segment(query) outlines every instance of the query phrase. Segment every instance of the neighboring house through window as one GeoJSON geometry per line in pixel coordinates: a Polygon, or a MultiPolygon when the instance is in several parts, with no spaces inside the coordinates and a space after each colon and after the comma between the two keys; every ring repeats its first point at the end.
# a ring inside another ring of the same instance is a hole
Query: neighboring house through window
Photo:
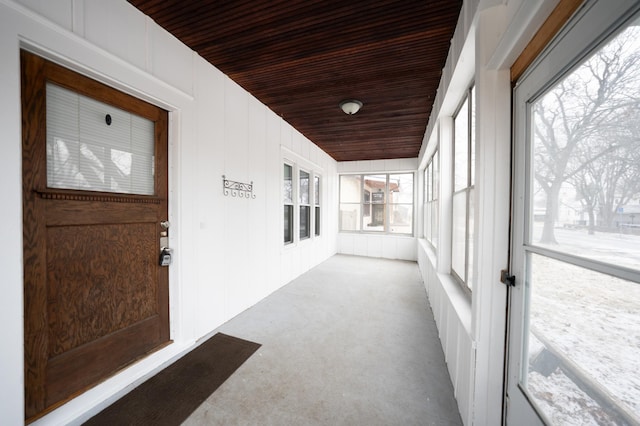
{"type": "Polygon", "coordinates": [[[357,232],[378,232],[413,235],[413,225],[414,173],[406,173],[384,174],[356,175],[340,175],[340,214],[339,221],[340,231],[357,232]]]}

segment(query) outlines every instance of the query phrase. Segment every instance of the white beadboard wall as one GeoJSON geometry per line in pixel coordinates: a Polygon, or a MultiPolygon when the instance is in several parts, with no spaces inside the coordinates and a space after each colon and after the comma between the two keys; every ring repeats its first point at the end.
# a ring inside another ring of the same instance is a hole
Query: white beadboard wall
{"type": "Polygon", "coordinates": [[[418,263],[438,330],[447,365],[461,417],[465,425],[473,425],[473,399],[475,360],[475,345],[471,336],[471,310],[468,298],[449,274],[437,273],[435,256],[432,248],[421,238],[418,243],[418,263]]]}
{"type": "MultiPolygon", "coordinates": [[[[400,235],[380,235],[365,233],[357,233],[339,232],[337,238],[337,253],[379,258],[383,258],[416,261],[417,257],[416,238],[412,236],[400,235]]],[[[367,173],[416,172],[418,164],[418,158],[403,159],[373,160],[338,162],[337,172],[347,174],[367,173]]],[[[414,233],[417,232],[418,209],[414,209],[414,233]]],[[[417,176],[414,185],[417,189],[417,176]]],[[[418,198],[414,197],[414,205],[418,198]]]]}
{"type": "Polygon", "coordinates": [[[170,271],[170,308],[172,344],[139,362],[50,413],[33,424],[78,424],[182,353],[226,321],[243,311],[291,280],[336,253],[337,215],[329,213],[337,211],[337,162],[256,99],[124,0],[0,0],[0,96],[1,168],[3,207],[0,217],[4,224],[0,263],[3,273],[3,297],[0,303],[0,320],[13,326],[0,329],[3,348],[0,354],[0,411],[3,424],[23,424],[22,260],[20,71],[19,52],[21,46],[62,64],[169,110],[170,241],[176,253],[170,271]],[[281,177],[283,149],[315,165],[314,170],[322,175],[322,235],[285,247],[283,243],[281,177]],[[256,199],[225,196],[222,190],[222,174],[233,181],[252,182],[256,199]]]}
{"type": "MultiPolygon", "coordinates": [[[[509,210],[510,91],[509,68],[559,0],[516,0],[505,2],[490,0],[472,0],[464,2],[422,144],[419,160],[421,179],[428,160],[427,153],[433,152],[436,144],[447,152],[452,145],[438,137],[438,132],[447,137],[454,113],[466,90],[473,82],[476,87],[476,192],[474,214],[476,245],[474,260],[473,292],[470,298],[450,276],[450,248],[442,239],[449,229],[441,229],[438,258],[430,245],[421,237],[418,242],[418,261],[438,327],[441,341],[464,425],[493,425],[501,422],[506,300],[506,289],[498,280],[500,270],[507,267],[508,252],[509,210]]],[[[441,226],[451,226],[443,215],[450,214],[450,209],[441,202],[441,226]]],[[[445,159],[441,156],[441,164],[452,164],[451,158],[445,159]]],[[[442,177],[440,184],[448,180],[442,177]]]]}

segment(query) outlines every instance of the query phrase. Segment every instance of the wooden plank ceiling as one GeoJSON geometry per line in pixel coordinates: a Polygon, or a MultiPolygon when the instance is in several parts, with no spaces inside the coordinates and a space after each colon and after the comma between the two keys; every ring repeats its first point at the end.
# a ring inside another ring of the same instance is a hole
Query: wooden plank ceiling
{"type": "Polygon", "coordinates": [[[462,0],[357,0],[246,0],[226,1],[204,0],[128,0],[135,6],[256,97],[338,161],[404,158],[417,157],[462,3],[462,0]],[[356,115],[345,115],[338,106],[341,101],[350,98],[359,99],[364,105],[356,115]]]}

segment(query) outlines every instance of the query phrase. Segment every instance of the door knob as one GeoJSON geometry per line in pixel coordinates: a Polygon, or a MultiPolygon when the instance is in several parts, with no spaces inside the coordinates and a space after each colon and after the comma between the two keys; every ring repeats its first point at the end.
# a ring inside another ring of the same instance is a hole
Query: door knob
{"type": "Polygon", "coordinates": [[[170,226],[170,222],[168,221],[164,221],[160,222],[161,227],[165,229],[168,229],[170,226]]]}

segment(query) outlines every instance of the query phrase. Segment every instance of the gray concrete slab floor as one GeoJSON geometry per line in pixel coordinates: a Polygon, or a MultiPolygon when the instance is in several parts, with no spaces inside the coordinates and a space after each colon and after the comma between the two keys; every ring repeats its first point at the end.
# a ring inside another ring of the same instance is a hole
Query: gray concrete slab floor
{"type": "Polygon", "coordinates": [[[228,334],[262,344],[261,348],[246,362],[185,421],[184,425],[462,425],[435,324],[417,264],[413,262],[336,255],[296,279],[216,330],[228,334]]]}

